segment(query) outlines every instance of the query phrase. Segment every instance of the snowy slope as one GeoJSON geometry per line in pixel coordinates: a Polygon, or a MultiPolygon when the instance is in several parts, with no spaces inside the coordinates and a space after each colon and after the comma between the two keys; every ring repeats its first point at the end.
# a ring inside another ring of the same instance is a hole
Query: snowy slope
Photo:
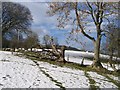
{"type": "Polygon", "coordinates": [[[57,86],[47,77],[41,72],[40,72],[38,67],[37,69],[37,67],[32,61],[28,59],[22,58],[12,55],[11,54],[10,52],[1,52],[0,50],[0,66],[2,69],[0,71],[0,89],[4,87],[5,88],[30,88],[28,87],[34,88],[41,87],[46,88],[44,87],[49,88],[57,88],[57,86]],[[2,61],[3,60],[5,61],[2,61]]]}
{"type": "MultiPolygon", "coordinates": [[[[58,66],[54,65],[44,62],[33,61],[24,57],[19,57],[11,54],[11,52],[0,51],[0,85],[0,89],[5,88],[60,88],[61,86],[67,88],[88,88],[90,87],[90,83],[88,77],[86,77],[85,72],[81,70],[79,70],[63,67],[58,66]]],[[[114,83],[110,82],[109,81],[106,77],[100,75],[94,72],[87,72],[96,82],[96,86],[99,86],[100,88],[104,87],[105,88],[115,88],[117,87],[114,83]]]]}
{"type": "MultiPolygon", "coordinates": [[[[81,64],[83,57],[93,57],[94,53],[88,52],[76,51],[66,50],[65,53],[65,58],[67,61],[76,63],[81,64]]],[[[84,59],[84,65],[91,65],[93,61],[92,61],[88,59],[84,59]]],[[[109,70],[113,71],[113,70],[110,66],[110,65],[105,64],[107,63],[102,63],[103,67],[107,68],[109,70]]],[[[104,58],[109,58],[109,56],[107,55],[102,55],[101,53],[101,57],[104,58]]],[[[118,70],[120,67],[120,65],[118,64],[115,65],[118,70]]],[[[119,57],[118,61],[120,59],[119,57]]]]}

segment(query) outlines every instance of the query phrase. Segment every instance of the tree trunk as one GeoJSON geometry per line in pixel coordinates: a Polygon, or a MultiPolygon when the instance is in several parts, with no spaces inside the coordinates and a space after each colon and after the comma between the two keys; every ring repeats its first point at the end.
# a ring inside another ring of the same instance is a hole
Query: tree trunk
{"type": "Polygon", "coordinates": [[[64,57],[65,53],[65,48],[66,47],[62,46],[59,52],[54,44],[53,46],[52,44],[52,47],[53,53],[57,55],[58,59],[57,61],[64,62],[66,62],[64,57]]]}
{"type": "Polygon", "coordinates": [[[94,42],[94,50],[95,48],[94,53],[94,60],[92,64],[92,67],[99,68],[103,68],[101,63],[100,60],[99,56],[100,52],[100,40],[96,40],[98,41],[94,42]]]}
{"type": "Polygon", "coordinates": [[[100,55],[100,47],[101,37],[101,33],[99,25],[97,28],[97,38],[95,42],[94,40],[94,59],[92,65],[92,67],[99,68],[103,68],[102,64],[101,63],[99,53],[100,55]]]}
{"type": "Polygon", "coordinates": [[[31,53],[32,52],[32,48],[30,48],[31,53]]]}
{"type": "Polygon", "coordinates": [[[58,60],[58,61],[65,62],[66,62],[65,57],[64,59],[65,52],[65,48],[63,46],[60,51],[60,56],[58,60]]]}
{"type": "Polygon", "coordinates": [[[113,70],[116,71],[118,70],[115,68],[115,64],[112,63],[113,55],[113,48],[111,46],[109,53],[110,51],[110,54],[109,63],[113,70]]]}

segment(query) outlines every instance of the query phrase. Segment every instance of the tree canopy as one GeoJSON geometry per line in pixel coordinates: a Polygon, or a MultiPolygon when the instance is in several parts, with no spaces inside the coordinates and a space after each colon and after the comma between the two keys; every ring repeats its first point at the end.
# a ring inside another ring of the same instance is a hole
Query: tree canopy
{"type": "Polygon", "coordinates": [[[118,3],[101,2],[89,2],[86,0],[86,2],[54,2],[49,4],[50,8],[50,9],[47,13],[51,16],[56,15],[57,13],[58,17],[58,21],[59,23],[58,27],[63,28],[67,25],[71,24],[74,25],[71,29],[72,32],[82,33],[83,35],[92,41],[93,41],[94,45],[94,60],[92,65],[90,66],[94,67],[98,67],[96,68],[102,67],[99,56],[100,52],[100,50],[101,38],[104,32],[103,27],[102,29],[102,24],[106,21],[111,22],[111,20],[115,18],[113,16],[119,15],[118,14],[118,3]],[[90,23],[93,22],[93,25],[95,28],[94,32],[96,32],[96,38],[90,35],[85,28],[86,28],[88,22],[89,23],[90,23]]]}
{"type": "Polygon", "coordinates": [[[2,2],[2,37],[3,47],[10,47],[10,42],[11,44],[14,39],[15,42],[19,40],[18,39],[22,41],[25,38],[23,38],[26,33],[26,35],[31,31],[30,28],[33,18],[32,20],[32,16],[30,10],[26,7],[18,3],[8,2],[2,2]]]}
{"type": "Polygon", "coordinates": [[[32,20],[32,16],[30,10],[26,7],[20,4],[11,2],[3,2],[2,5],[2,31],[3,35],[6,33],[11,31],[12,30],[20,30],[24,31],[28,29],[30,27],[32,20]]]}

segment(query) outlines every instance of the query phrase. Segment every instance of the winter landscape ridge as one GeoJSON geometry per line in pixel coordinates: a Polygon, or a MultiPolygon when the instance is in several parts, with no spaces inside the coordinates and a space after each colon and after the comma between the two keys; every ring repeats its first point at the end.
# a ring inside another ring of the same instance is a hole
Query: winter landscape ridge
{"type": "MultiPolygon", "coordinates": [[[[97,73],[98,72],[80,70],[64,67],[62,67],[45,62],[37,61],[33,62],[35,61],[29,59],[25,57],[22,57],[16,56],[16,52],[15,51],[13,55],[11,52],[5,51],[0,51],[0,68],[1,66],[0,75],[0,89],[5,88],[90,88],[92,84],[90,81],[91,78],[94,82],[95,82],[93,86],[100,88],[112,88],[119,89],[119,85],[118,85],[112,81],[110,80],[113,80],[118,83],[120,82],[118,76],[107,74],[108,78],[97,73]],[[37,66],[36,64],[35,62],[37,62],[37,66]]],[[[83,54],[87,53],[91,54],[88,52],[83,52],[85,53],[78,51],[71,51],[67,50],[65,53],[65,58],[67,59],[69,54],[69,60],[70,62],[81,63],[81,59],[83,59],[79,57],[80,53],[83,54]],[[78,55],[76,54],[77,52],[78,54],[78,55]],[[76,55],[77,57],[74,56],[76,55]]],[[[83,63],[89,65],[93,62],[92,61],[85,59],[83,63]]],[[[103,66],[106,67],[106,64],[102,63],[103,66]]],[[[119,68],[119,65],[116,65],[116,68],[119,68]]],[[[108,69],[111,70],[112,70],[109,65],[108,69]]]]}
{"type": "Polygon", "coordinates": [[[33,2],[36,0],[26,0],[29,2],[25,2],[25,0],[21,0],[21,2],[18,0],[2,0],[0,3],[0,69],[0,89],[9,88],[25,88],[41,88],[46,89],[44,88],[52,89],[57,88],[61,90],[71,89],[75,88],[80,89],[84,88],[92,90],[113,89],[120,90],[120,24],[119,26],[120,17],[119,19],[120,13],[120,2],[113,0],[116,2],[112,2],[112,0],[109,0],[110,2],[99,0],[92,2],[89,0],[85,0],[85,2],[77,1],[73,2],[69,2],[69,0],[62,0],[66,2],[46,2],[46,0],[42,0],[45,2],[33,2]]]}

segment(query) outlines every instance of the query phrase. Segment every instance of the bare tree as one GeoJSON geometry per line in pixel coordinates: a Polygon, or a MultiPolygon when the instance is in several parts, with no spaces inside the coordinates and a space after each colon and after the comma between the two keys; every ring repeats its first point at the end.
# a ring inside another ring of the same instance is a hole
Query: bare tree
{"type": "Polygon", "coordinates": [[[58,46],[58,39],[55,37],[49,35],[45,35],[43,38],[43,43],[45,44],[46,48],[50,48],[53,43],[55,45],[58,46]]]}
{"type": "Polygon", "coordinates": [[[64,62],[65,64],[66,61],[64,56],[65,54],[65,46],[61,46],[58,50],[57,45],[59,43],[56,43],[54,38],[52,36],[51,41],[52,52],[53,52],[56,57],[57,55],[58,60],[57,58],[57,61],[64,62]]]}
{"type": "Polygon", "coordinates": [[[119,48],[120,48],[118,44],[119,42],[119,40],[118,40],[120,37],[118,33],[119,33],[119,28],[113,23],[111,23],[107,25],[105,29],[106,29],[106,39],[107,37],[106,42],[106,51],[107,49],[109,56],[110,54],[109,62],[111,67],[115,70],[118,70],[114,67],[116,66],[112,63],[113,61],[113,56],[119,57],[119,48]]]}
{"type": "Polygon", "coordinates": [[[45,35],[43,38],[44,42],[48,48],[49,45],[49,48],[52,48],[52,51],[48,51],[50,52],[55,56],[57,57],[57,61],[65,62],[65,57],[64,59],[65,51],[65,46],[63,46],[59,48],[58,47],[59,43],[58,45],[58,41],[57,38],[53,37],[54,36],[45,35]]]}
{"type": "Polygon", "coordinates": [[[45,44],[46,48],[50,47],[50,45],[51,37],[49,35],[45,35],[43,38],[43,43],[45,44]]]}
{"type": "Polygon", "coordinates": [[[58,17],[59,25],[57,26],[61,28],[62,26],[64,29],[65,25],[68,25],[71,20],[75,26],[76,24],[76,27],[71,29],[73,33],[74,31],[78,33],[80,32],[86,37],[91,40],[94,44],[94,60],[91,66],[97,68],[103,68],[99,58],[100,50],[100,46],[102,34],[103,30],[102,32],[102,24],[106,18],[106,20],[109,20],[109,15],[116,14],[117,12],[117,8],[114,6],[118,5],[115,3],[99,2],[91,2],[85,1],[87,2],[81,2],[83,3],[77,2],[71,2],[59,3],[61,2],[54,3],[50,3],[50,9],[47,13],[51,16],[56,15],[57,13],[58,17]],[[85,22],[92,22],[90,21],[94,22],[94,24],[96,28],[96,30],[95,28],[97,38],[92,37],[91,35],[86,32],[85,28],[87,23],[85,22]],[[74,14],[73,18],[71,15],[71,14],[73,15],[74,14]]]}
{"type": "Polygon", "coordinates": [[[30,33],[28,34],[26,39],[25,39],[23,43],[24,43],[24,47],[25,49],[29,49],[30,48],[32,52],[32,48],[36,48],[39,44],[39,42],[38,35],[35,33],[31,31],[32,32],[28,32],[30,33]]]}

